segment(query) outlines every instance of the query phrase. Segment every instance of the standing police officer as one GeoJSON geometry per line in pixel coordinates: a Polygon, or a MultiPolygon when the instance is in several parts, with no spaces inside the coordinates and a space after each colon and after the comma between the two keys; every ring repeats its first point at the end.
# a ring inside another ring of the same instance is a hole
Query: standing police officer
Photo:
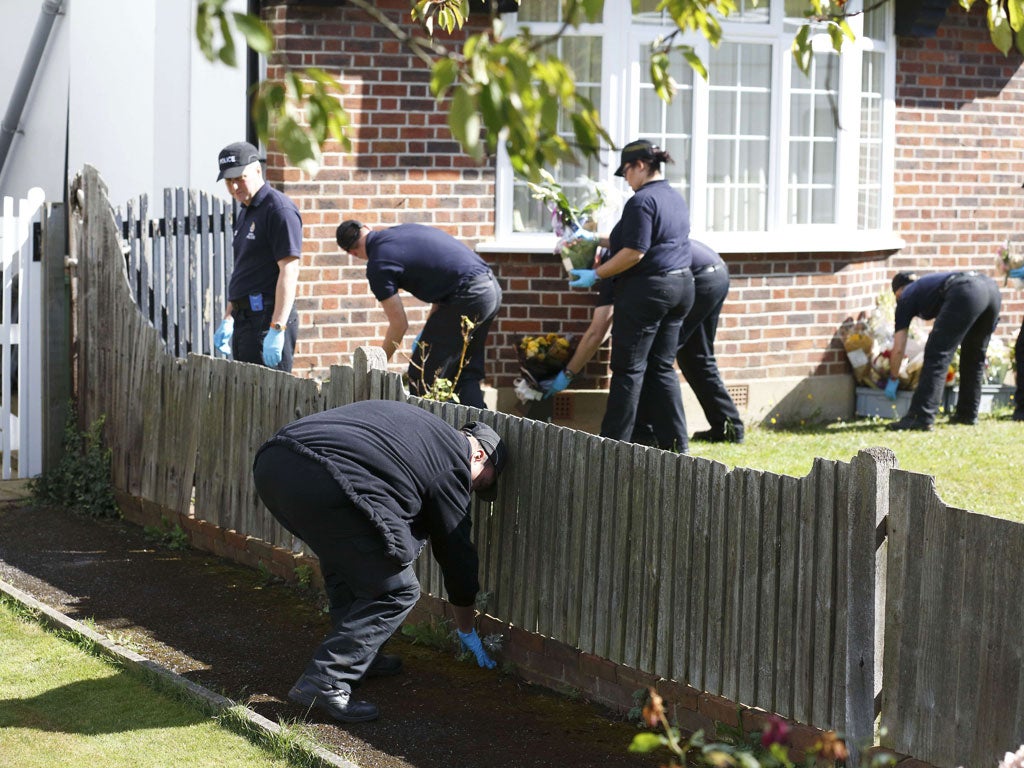
{"type": "Polygon", "coordinates": [[[999,318],[1001,299],[998,287],[992,279],[975,271],[934,273],[921,277],[909,272],[899,272],[892,279],[891,286],[897,300],[895,315],[895,333],[890,359],[891,377],[884,390],[890,400],[896,400],[899,372],[904,358],[910,322],[916,316],[926,320],[935,319],[926,343],[922,372],[905,418],[886,426],[892,430],[931,430],[937,413],[949,365],[956,350],[960,346],[960,387],[956,412],[949,422],[969,425],[976,424],[981,397],[985,358],[989,341],[999,318]]]}
{"type": "Polygon", "coordinates": [[[225,354],[231,354],[236,361],[261,364],[287,372],[291,372],[298,331],[298,316],[294,306],[302,246],[302,222],[298,209],[288,197],[265,183],[259,153],[252,144],[241,142],[226,146],[220,153],[218,181],[224,178],[229,194],[243,206],[235,221],[233,245],[234,265],[228,288],[228,300],[223,321],[215,333],[214,346],[225,354]]]}
{"type": "Polygon", "coordinates": [[[414,394],[425,394],[437,378],[456,379],[455,390],[461,404],[485,408],[481,385],[484,373],[486,339],[491,325],[500,308],[502,292],[491,269],[476,253],[447,233],[422,224],[404,224],[376,231],[356,220],[346,220],[336,229],[337,244],[353,256],[367,261],[366,274],[371,289],[388,318],[389,326],[381,345],[388,359],[401,345],[409,324],[398,289],[405,290],[420,300],[432,304],[425,326],[414,343],[408,372],[410,388],[414,394]],[[473,323],[468,345],[464,350],[462,316],[473,323]]]}

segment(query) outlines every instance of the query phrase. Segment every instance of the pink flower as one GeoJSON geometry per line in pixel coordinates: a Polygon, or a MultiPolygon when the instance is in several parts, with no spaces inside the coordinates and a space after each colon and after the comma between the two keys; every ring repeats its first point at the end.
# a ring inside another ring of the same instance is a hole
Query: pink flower
{"type": "Polygon", "coordinates": [[[767,749],[773,744],[786,744],[791,729],[787,721],[777,715],[772,715],[768,720],[764,727],[762,732],[761,743],[763,747],[767,749]]]}

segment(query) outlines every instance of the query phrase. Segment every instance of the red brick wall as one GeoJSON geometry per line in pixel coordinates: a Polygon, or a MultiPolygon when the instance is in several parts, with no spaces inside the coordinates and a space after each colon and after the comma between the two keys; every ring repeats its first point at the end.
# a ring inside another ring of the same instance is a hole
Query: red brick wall
{"type": "MultiPolygon", "coordinates": [[[[895,269],[990,268],[995,254],[1010,232],[1018,231],[1024,174],[1024,137],[1019,129],[1024,81],[1019,55],[1005,58],[990,45],[981,13],[965,14],[954,4],[935,39],[898,39],[897,52],[895,229],[908,245],[901,254],[726,254],[734,282],[720,322],[717,350],[726,383],[755,379],[841,374],[849,370],[835,331],[849,314],[871,306],[895,269]]],[[[295,367],[296,375],[322,376],[332,363],[347,360],[354,348],[383,338],[385,317],[366,286],[363,264],[339,253],[333,234],[338,222],[353,216],[377,227],[412,221],[439,226],[472,246],[494,235],[494,164],[474,165],[449,137],[445,110],[429,94],[427,70],[385,30],[352,7],[270,6],[264,12],[289,66],[319,66],[340,77],[347,89],[342,101],[354,120],[350,153],[328,145],[322,170],[314,179],[286,166],[281,154],[269,153],[269,179],[294,198],[303,213],[306,241],[298,304],[303,327],[295,367]]],[[[517,372],[514,345],[522,335],[553,331],[581,334],[589,321],[591,296],[567,289],[559,262],[544,254],[485,254],[505,288],[504,309],[493,327],[489,361],[490,384],[508,388],[517,372]]],[[[1024,304],[1008,288],[1001,336],[1012,341],[1024,304]]],[[[590,364],[580,385],[589,388],[607,385],[607,348],[590,364]]],[[[377,4],[409,31],[407,0],[389,0],[377,4]]],[[[425,307],[405,295],[413,337],[424,317],[425,307]]],[[[280,74],[279,62],[271,62],[270,77],[280,74]]]]}
{"type": "MultiPolygon", "coordinates": [[[[922,39],[900,38],[897,68],[895,206],[896,228],[908,246],[890,262],[893,269],[933,270],[955,268],[974,268],[991,273],[995,255],[1011,233],[1024,233],[1024,130],[1024,71],[1020,54],[1002,55],[990,42],[982,6],[967,15],[953,2],[935,37],[922,39]]],[[[1003,314],[996,334],[1013,343],[1024,308],[1020,292],[1008,288],[1003,291],[1003,314]]]]}

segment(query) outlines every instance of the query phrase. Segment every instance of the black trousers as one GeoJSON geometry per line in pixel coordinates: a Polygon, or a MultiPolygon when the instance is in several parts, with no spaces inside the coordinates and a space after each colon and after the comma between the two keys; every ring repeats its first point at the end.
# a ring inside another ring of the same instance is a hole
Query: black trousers
{"type": "Polygon", "coordinates": [[[912,398],[907,417],[925,423],[932,423],[937,414],[949,365],[956,350],[960,347],[960,381],[956,415],[958,419],[973,420],[978,414],[984,377],[984,365],[988,344],[999,317],[1001,299],[998,287],[993,280],[983,275],[966,273],[955,276],[945,287],[945,296],[926,343],[920,380],[912,398]]]}
{"type": "Polygon", "coordinates": [[[678,274],[620,278],[615,284],[611,358],[612,376],[606,410],[601,427],[601,436],[624,441],[632,439],[643,392],[645,418],[649,418],[659,447],[682,452],[688,450],[688,436],[679,383],[674,364],[682,322],[694,301],[693,274],[687,269],[678,274]]]}
{"type": "Polygon", "coordinates": [[[1024,325],[1023,323],[1015,343],[1015,378],[1014,411],[1015,415],[1024,415],[1024,325]]]}
{"type": "Polygon", "coordinates": [[[448,297],[444,300],[428,318],[408,369],[410,388],[413,394],[421,395],[429,389],[437,378],[452,379],[459,374],[455,389],[461,404],[481,408],[485,407],[481,386],[485,373],[485,346],[490,327],[501,306],[502,291],[492,272],[467,279],[448,297]],[[466,351],[461,374],[458,373],[463,350],[462,320],[463,315],[475,323],[466,351]]]}
{"type": "MultiPolygon", "coordinates": [[[[274,307],[272,303],[259,312],[243,307],[235,307],[232,312],[235,322],[231,343],[233,360],[263,365],[263,342],[272,321],[274,307]]],[[[284,346],[281,360],[275,369],[291,373],[298,332],[298,312],[293,306],[286,325],[284,346]]]]}
{"type": "Polygon", "coordinates": [[[330,686],[349,691],[359,682],[382,646],[398,628],[419,599],[420,587],[411,565],[402,565],[385,553],[383,538],[362,512],[354,507],[322,465],[283,446],[274,445],[261,452],[254,468],[254,479],[259,495],[273,516],[291,533],[304,541],[318,556],[329,602],[333,629],[315,650],[304,674],[330,686]]]}
{"type": "Polygon", "coordinates": [[[684,319],[679,341],[680,345],[676,358],[680,369],[693,391],[712,430],[719,433],[742,434],[743,424],[737,408],[722,380],[717,364],[714,348],[720,314],[730,286],[729,272],[724,264],[715,266],[715,270],[701,272],[694,277],[695,299],[692,308],[684,319]]]}

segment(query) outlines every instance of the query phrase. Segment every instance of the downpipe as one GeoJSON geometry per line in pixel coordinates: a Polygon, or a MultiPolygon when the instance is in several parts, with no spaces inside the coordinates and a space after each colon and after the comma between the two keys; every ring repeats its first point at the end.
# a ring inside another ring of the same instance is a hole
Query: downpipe
{"type": "Polygon", "coordinates": [[[44,0],[28,49],[12,93],[7,110],[0,125],[0,177],[2,177],[12,142],[21,120],[25,105],[57,15],[61,12],[63,0],[44,0]]]}

